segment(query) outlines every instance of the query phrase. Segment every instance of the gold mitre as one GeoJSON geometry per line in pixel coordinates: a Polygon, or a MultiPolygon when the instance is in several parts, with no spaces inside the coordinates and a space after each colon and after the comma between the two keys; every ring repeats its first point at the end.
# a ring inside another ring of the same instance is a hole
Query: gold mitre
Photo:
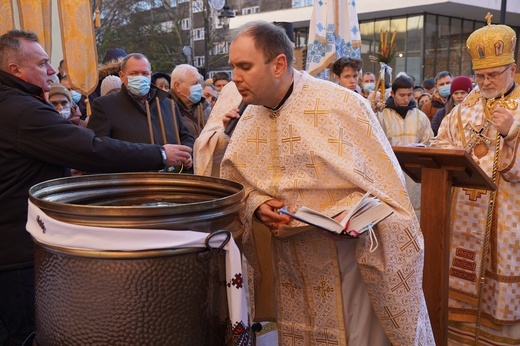
{"type": "Polygon", "coordinates": [[[472,60],[473,70],[478,70],[508,65],[515,62],[514,56],[514,52],[516,44],[516,34],[513,29],[506,25],[492,25],[491,22],[492,15],[488,12],[486,17],[487,21],[487,25],[473,32],[468,38],[466,44],[472,60]]]}

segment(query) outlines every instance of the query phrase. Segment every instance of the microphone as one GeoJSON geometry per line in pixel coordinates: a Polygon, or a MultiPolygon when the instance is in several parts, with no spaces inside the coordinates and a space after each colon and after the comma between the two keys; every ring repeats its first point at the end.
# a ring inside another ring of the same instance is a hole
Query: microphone
{"type": "MultiPolygon", "coordinates": [[[[224,132],[226,135],[230,136],[237,124],[240,118],[236,118],[232,119],[226,128],[224,132]]],[[[248,105],[241,101],[238,107],[238,114],[241,116],[244,112],[248,105]]]]}

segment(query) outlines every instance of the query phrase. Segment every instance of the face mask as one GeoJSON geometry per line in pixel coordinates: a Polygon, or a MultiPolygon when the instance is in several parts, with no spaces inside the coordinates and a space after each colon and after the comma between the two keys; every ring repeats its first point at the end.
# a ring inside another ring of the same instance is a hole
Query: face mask
{"type": "Polygon", "coordinates": [[[143,76],[128,76],[128,89],[131,93],[135,95],[142,96],[147,95],[150,89],[150,87],[151,79],[147,77],[143,76]]]}
{"type": "Polygon", "coordinates": [[[450,90],[451,86],[449,85],[443,85],[445,86],[441,86],[438,90],[441,97],[445,98],[449,96],[450,94],[450,90]]]}
{"type": "Polygon", "coordinates": [[[371,92],[375,90],[375,83],[365,83],[363,86],[364,91],[367,92],[371,92]]]}
{"type": "Polygon", "coordinates": [[[74,103],[78,104],[78,102],[79,102],[81,98],[81,94],[78,92],[74,90],[72,90],[71,93],[71,97],[74,102],[74,103]]]}
{"type": "Polygon", "coordinates": [[[66,119],[69,119],[71,114],[71,109],[69,108],[65,108],[63,109],[59,112],[62,117],[66,119]]]}
{"type": "Polygon", "coordinates": [[[203,90],[201,85],[199,84],[195,85],[192,85],[190,88],[190,95],[188,98],[191,102],[196,103],[197,103],[201,100],[202,96],[202,92],[203,90]]]}

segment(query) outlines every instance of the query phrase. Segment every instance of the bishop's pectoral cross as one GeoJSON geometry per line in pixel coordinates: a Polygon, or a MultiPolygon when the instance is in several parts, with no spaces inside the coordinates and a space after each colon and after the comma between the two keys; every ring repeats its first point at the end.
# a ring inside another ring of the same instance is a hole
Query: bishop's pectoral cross
{"type": "Polygon", "coordinates": [[[480,158],[487,154],[489,147],[492,142],[491,138],[484,135],[491,124],[491,122],[485,119],[484,124],[480,128],[476,128],[469,122],[465,127],[471,131],[471,136],[466,146],[466,149],[471,150],[472,148],[476,157],[480,158]]]}

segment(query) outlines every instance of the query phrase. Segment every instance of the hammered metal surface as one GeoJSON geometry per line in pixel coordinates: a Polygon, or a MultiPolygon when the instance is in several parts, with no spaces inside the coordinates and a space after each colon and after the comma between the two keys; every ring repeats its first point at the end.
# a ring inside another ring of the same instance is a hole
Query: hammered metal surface
{"type": "Polygon", "coordinates": [[[138,259],[118,259],[86,258],[55,253],[35,243],[35,257],[36,339],[39,345],[49,346],[58,345],[223,345],[231,343],[225,287],[225,265],[223,252],[219,251],[210,256],[208,260],[202,261],[197,256],[201,249],[196,249],[191,253],[172,256],[138,259]]]}

